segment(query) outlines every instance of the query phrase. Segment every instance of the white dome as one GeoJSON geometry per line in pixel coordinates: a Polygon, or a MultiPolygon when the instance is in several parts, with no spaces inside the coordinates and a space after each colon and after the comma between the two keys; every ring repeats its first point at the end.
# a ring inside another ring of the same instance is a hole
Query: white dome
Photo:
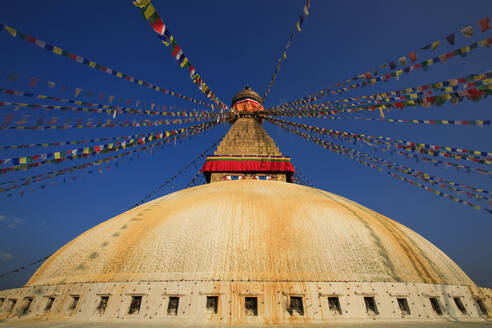
{"type": "Polygon", "coordinates": [[[417,233],[394,221],[345,198],[317,189],[281,182],[247,180],[241,181],[213,183],[176,192],[150,202],[119,215],[87,231],[60,249],[45,262],[28,282],[26,286],[81,282],[191,280],[319,281],[408,282],[475,286],[465,273],[445,254],[417,233]]]}

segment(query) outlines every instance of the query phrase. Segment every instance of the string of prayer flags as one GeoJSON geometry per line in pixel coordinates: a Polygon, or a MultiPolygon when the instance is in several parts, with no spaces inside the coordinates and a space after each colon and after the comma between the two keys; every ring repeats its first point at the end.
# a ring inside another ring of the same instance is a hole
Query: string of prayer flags
{"type": "Polygon", "coordinates": [[[305,18],[309,17],[310,1],[311,0],[307,0],[303,8],[303,13],[300,15],[300,19],[296,23],[296,29],[290,35],[288,42],[284,48],[280,57],[277,61],[277,65],[275,70],[269,83],[263,96],[263,101],[268,96],[273,85],[276,79],[278,73],[283,62],[287,57],[287,52],[292,43],[295,36],[297,32],[301,32],[301,27],[305,18]]]}
{"type": "MultiPolygon", "coordinates": [[[[197,73],[195,68],[191,63],[188,57],[183,52],[179,45],[176,43],[175,39],[166,26],[153,5],[150,0],[136,0],[132,2],[136,7],[140,8],[143,16],[145,20],[149,21],[152,28],[159,36],[163,44],[167,47],[171,46],[171,51],[172,55],[178,62],[182,69],[187,69],[194,84],[198,85],[199,90],[222,109],[227,109],[227,105],[220,100],[203,80],[201,76],[197,73]]],[[[212,111],[214,108],[212,105],[212,111]]]]}
{"type": "Polygon", "coordinates": [[[269,122],[277,122],[290,125],[320,134],[327,134],[333,137],[343,137],[352,139],[363,143],[374,142],[395,147],[402,150],[426,154],[433,156],[441,156],[447,158],[453,157],[453,158],[472,161],[481,164],[492,164],[492,152],[488,152],[445,146],[421,143],[406,140],[394,139],[388,137],[351,133],[343,131],[322,128],[301,123],[282,120],[273,118],[269,118],[269,122]]]}
{"type": "MultiPolygon", "coordinates": [[[[68,172],[72,172],[76,169],[86,168],[85,164],[80,164],[82,165],[75,166],[71,168],[52,171],[22,178],[16,179],[11,180],[0,183],[0,185],[9,184],[17,184],[23,182],[26,182],[21,185],[28,185],[34,182],[47,179],[56,176],[67,173],[68,172]]],[[[187,137],[191,135],[196,132],[204,131],[204,127],[199,129],[196,129],[192,131],[189,131],[183,134],[176,135],[167,140],[166,143],[174,140],[177,138],[187,137]]],[[[103,160],[95,160],[97,161],[90,162],[89,165],[90,167],[92,165],[90,163],[97,165],[103,160]]],[[[125,155],[116,155],[109,157],[110,159],[119,158],[125,155]]],[[[139,150],[139,149],[128,152],[131,153],[139,150]]],[[[52,164],[57,162],[52,160],[52,164]]],[[[123,154],[128,154],[127,152],[123,154]]]]}
{"type": "Polygon", "coordinates": [[[194,165],[195,167],[198,162],[199,161],[204,158],[207,153],[212,150],[222,141],[223,137],[222,135],[222,137],[196,157],[173,176],[157,187],[150,193],[148,194],[134,205],[132,208],[133,208],[140,205],[144,203],[150,198],[155,195],[158,191],[165,187],[169,184],[173,182],[176,178],[183,174],[187,169],[194,165]]]}
{"type": "MultiPolygon", "coordinates": [[[[8,95],[21,96],[33,98],[44,99],[73,104],[87,106],[95,108],[64,107],[60,106],[57,109],[88,112],[102,114],[104,113],[110,115],[115,111],[119,113],[145,115],[150,116],[154,116],[156,115],[177,117],[181,116],[186,117],[194,117],[209,118],[213,115],[208,111],[203,111],[197,112],[196,109],[193,111],[178,111],[172,112],[152,110],[137,109],[129,107],[114,106],[95,103],[79,100],[56,97],[9,89],[4,89],[0,88],[0,91],[8,95]]],[[[8,102],[0,102],[0,106],[10,105],[14,105],[23,107],[42,108],[48,110],[55,109],[47,105],[31,105],[22,103],[8,102]]]]}
{"type": "MultiPolygon", "coordinates": [[[[449,60],[458,56],[465,57],[472,51],[481,48],[485,47],[489,48],[492,43],[492,37],[491,37],[472,43],[468,45],[440,55],[406,67],[390,73],[375,77],[361,83],[357,83],[334,90],[333,86],[320,90],[317,94],[313,94],[279,105],[280,107],[284,106],[284,107],[308,103],[317,100],[322,97],[330,95],[337,95],[355,88],[364,87],[383,81],[387,81],[393,78],[399,78],[403,73],[407,74],[416,70],[419,69],[427,70],[431,65],[438,63],[446,64],[449,60]]],[[[341,82],[335,84],[337,87],[341,85],[358,79],[358,77],[351,78],[343,83],[341,82]]]]}
{"type": "Polygon", "coordinates": [[[21,170],[26,170],[52,163],[58,163],[69,160],[79,159],[115,151],[124,150],[127,148],[143,145],[150,142],[168,138],[172,136],[203,128],[207,128],[219,124],[214,120],[177,130],[163,131],[159,133],[153,133],[147,137],[144,137],[136,139],[131,139],[128,141],[118,142],[115,144],[111,143],[104,145],[99,145],[91,147],[85,147],[69,150],[62,152],[57,152],[40,154],[29,156],[18,157],[6,160],[4,158],[3,163],[11,163],[14,165],[0,170],[1,174],[21,170]],[[42,160],[38,162],[37,160],[42,160]]]}
{"type": "Polygon", "coordinates": [[[134,135],[111,137],[95,138],[78,140],[60,141],[55,142],[37,143],[26,144],[16,145],[8,145],[0,146],[0,149],[23,149],[41,147],[45,148],[46,147],[60,146],[67,145],[82,144],[86,144],[105,141],[111,140],[115,141],[116,140],[125,140],[133,138],[137,138],[145,136],[147,134],[134,134],[134,135]]]}
{"type": "MultiPolygon", "coordinates": [[[[440,160],[433,157],[429,158],[419,153],[411,154],[413,153],[405,153],[397,149],[395,152],[400,155],[404,156],[408,159],[415,159],[417,162],[421,160],[427,163],[432,164],[435,166],[442,166],[446,168],[451,167],[455,168],[459,171],[460,170],[464,170],[468,173],[471,172],[475,172],[483,176],[486,175],[492,175],[492,171],[480,168],[476,168],[464,165],[451,162],[445,161],[440,160]]],[[[277,121],[273,121],[267,117],[266,120],[273,124],[283,128],[290,131],[293,130],[293,126],[277,121]]],[[[299,134],[309,139],[309,135],[299,132],[299,134]]]]}
{"type": "MultiPolygon", "coordinates": [[[[0,127],[0,130],[6,129],[19,130],[48,130],[61,129],[63,130],[75,128],[106,128],[129,127],[143,127],[167,125],[180,124],[201,121],[201,118],[195,119],[196,118],[165,120],[157,120],[153,121],[147,120],[140,121],[132,120],[131,122],[128,120],[114,122],[111,118],[105,121],[101,120],[94,122],[92,118],[89,118],[86,124],[83,124],[81,117],[75,124],[64,123],[66,124],[57,126],[58,117],[53,117],[50,121],[45,124],[49,125],[42,125],[43,121],[41,117],[35,125],[25,126],[26,125],[15,126],[9,126],[6,124],[0,127]]],[[[69,117],[67,120],[71,120],[69,117]]]]}
{"type": "MultiPolygon", "coordinates": [[[[209,103],[200,101],[187,96],[184,96],[180,94],[142,80],[136,78],[108,67],[99,64],[93,61],[60,48],[60,47],[53,45],[39,39],[23,33],[12,27],[0,23],[0,31],[4,30],[8,32],[12,37],[20,39],[33,44],[52,53],[65,57],[75,62],[117,77],[128,81],[154,90],[163,94],[170,95],[195,103],[211,107],[209,103]]],[[[75,97],[79,95],[77,93],[75,97]]]]}
{"type": "Polygon", "coordinates": [[[116,137],[119,139],[123,139],[123,142],[112,143],[90,146],[62,151],[38,154],[4,159],[0,159],[0,164],[7,165],[9,164],[14,165],[33,163],[39,160],[58,159],[64,160],[63,159],[76,156],[83,153],[83,157],[93,156],[105,152],[105,150],[110,151],[118,151],[118,150],[143,144],[150,141],[162,139],[164,136],[173,135],[175,131],[166,131],[161,133],[150,133],[141,135],[137,137],[132,136],[116,137]]]}
{"type": "MultiPolygon", "coordinates": [[[[492,73],[491,71],[480,74],[470,74],[464,77],[445,80],[419,86],[375,94],[367,96],[355,97],[323,102],[324,103],[312,104],[300,104],[293,107],[302,109],[307,108],[311,109],[326,106],[332,104],[337,104],[341,103],[346,106],[350,102],[358,102],[350,105],[355,107],[361,104],[370,103],[379,103],[393,101],[397,101],[409,99],[414,99],[424,94],[431,95],[431,90],[435,90],[447,92],[457,91],[459,87],[468,88],[476,87],[492,83],[492,73]],[[364,99],[372,99],[372,101],[360,101],[364,99]]],[[[278,110],[291,107],[284,105],[281,105],[269,108],[266,111],[278,110]]]]}
{"type": "MultiPolygon", "coordinates": [[[[487,126],[491,126],[491,120],[425,120],[403,119],[396,119],[388,118],[382,119],[378,118],[358,117],[349,117],[327,116],[323,116],[318,118],[324,119],[339,120],[355,120],[376,121],[380,121],[394,123],[399,123],[422,124],[433,124],[463,126],[477,126],[482,127],[487,126]]],[[[302,119],[305,115],[291,115],[302,119]]],[[[310,117],[310,115],[306,115],[306,117],[310,117]]]]}
{"type": "Polygon", "coordinates": [[[28,267],[42,263],[46,260],[51,256],[51,254],[49,255],[44,257],[31,263],[27,264],[5,273],[1,274],[0,275],[0,279],[1,279],[15,273],[17,273],[24,270],[27,270],[28,267]]]}
{"type": "MultiPolygon", "coordinates": [[[[94,161],[58,170],[14,180],[14,184],[5,188],[0,188],[0,192],[7,192],[22,187],[31,185],[45,180],[54,178],[59,176],[95,166],[96,166],[131,155],[136,152],[151,150],[156,147],[161,147],[166,144],[182,138],[193,136],[208,130],[217,124],[212,121],[210,125],[199,127],[193,130],[190,130],[184,133],[175,135],[168,139],[162,140],[157,143],[151,144],[122,153],[94,161]]],[[[14,193],[10,193],[5,195],[10,198],[14,193]]],[[[50,163],[56,163],[56,160],[50,160],[50,163]]],[[[46,186],[42,184],[41,188],[44,189],[46,186]]],[[[90,175],[93,171],[86,172],[90,175]]],[[[119,166],[116,162],[114,166],[119,166]]],[[[100,170],[99,173],[104,172],[100,170]]],[[[22,196],[22,191],[20,195],[22,196]]]]}
{"type": "Polygon", "coordinates": [[[294,167],[295,172],[293,178],[299,180],[300,180],[301,184],[306,185],[304,186],[314,187],[314,185],[310,180],[310,179],[305,176],[298,168],[297,166],[293,165],[294,167]]]}
{"type": "MultiPolygon", "coordinates": [[[[484,99],[488,96],[492,94],[492,84],[487,84],[480,87],[467,89],[456,92],[451,92],[436,96],[424,97],[403,101],[397,101],[376,105],[366,105],[353,108],[329,110],[319,109],[315,109],[307,111],[294,110],[274,111],[269,111],[265,113],[276,116],[297,116],[318,117],[322,117],[325,115],[333,115],[343,113],[351,113],[366,110],[373,111],[380,110],[378,111],[396,109],[402,110],[404,108],[421,106],[427,108],[431,106],[441,106],[448,101],[455,105],[463,101],[465,98],[476,102],[484,99]]],[[[347,108],[343,106],[339,108],[347,108]]]]}
{"type": "MultiPolygon", "coordinates": [[[[380,166],[369,163],[360,157],[372,158],[372,156],[356,151],[355,151],[343,146],[337,145],[317,137],[305,134],[295,129],[279,125],[281,127],[288,131],[304,138],[324,148],[350,158],[366,166],[377,169],[382,172],[384,165],[380,166]],[[367,156],[360,156],[361,153],[367,156]]],[[[435,190],[427,186],[413,182],[410,184],[420,186],[426,190],[440,196],[448,198],[455,201],[469,206],[479,211],[482,207],[454,196],[435,190]]],[[[396,176],[406,182],[412,181],[406,178],[400,176],[393,172],[389,171],[386,169],[387,173],[393,176],[396,176]]],[[[483,208],[486,211],[490,214],[492,214],[492,210],[485,208],[483,208]]],[[[421,176],[417,177],[425,181],[428,178],[421,176]]],[[[374,162],[378,162],[376,159],[374,162]]]]}
{"type": "Polygon", "coordinates": [[[196,186],[197,184],[198,179],[201,177],[203,178],[203,172],[202,174],[201,169],[199,169],[195,174],[188,184],[187,183],[186,188],[190,188],[196,186]]]}

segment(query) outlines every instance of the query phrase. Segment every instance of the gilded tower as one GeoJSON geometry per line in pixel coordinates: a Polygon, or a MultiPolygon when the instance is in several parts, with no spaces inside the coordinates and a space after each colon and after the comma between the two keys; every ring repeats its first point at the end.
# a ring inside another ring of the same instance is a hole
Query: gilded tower
{"type": "Polygon", "coordinates": [[[245,179],[268,180],[291,182],[294,169],[289,157],[283,156],[275,143],[262,126],[261,112],[263,111],[263,99],[247,86],[234,96],[231,105],[232,111],[229,115],[229,121],[232,125],[229,131],[223,139],[214,154],[207,158],[202,170],[208,182],[215,182],[227,180],[241,180],[245,179]]]}

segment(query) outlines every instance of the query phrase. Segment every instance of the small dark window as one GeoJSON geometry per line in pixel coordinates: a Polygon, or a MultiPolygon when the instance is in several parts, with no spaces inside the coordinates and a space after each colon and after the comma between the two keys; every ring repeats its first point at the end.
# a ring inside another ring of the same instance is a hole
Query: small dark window
{"type": "Polygon", "coordinates": [[[15,299],[9,299],[10,305],[9,303],[9,307],[7,311],[9,313],[11,313],[14,309],[17,302],[17,300],[15,299]]]}
{"type": "Polygon", "coordinates": [[[24,299],[24,303],[22,308],[21,309],[20,315],[25,315],[29,312],[31,304],[32,304],[33,298],[31,297],[25,297],[24,299]]]}
{"type": "Polygon", "coordinates": [[[289,313],[292,315],[297,315],[304,316],[303,301],[302,297],[295,296],[291,296],[290,299],[290,309],[289,313]]]}
{"type": "Polygon", "coordinates": [[[432,308],[435,314],[440,315],[442,315],[442,311],[438,300],[437,298],[432,297],[430,298],[429,298],[432,308]]]}
{"type": "Polygon", "coordinates": [[[397,301],[402,315],[410,315],[411,313],[410,308],[408,302],[406,298],[397,298],[397,301]]]}
{"type": "Polygon", "coordinates": [[[218,296],[207,296],[207,298],[206,307],[209,313],[212,313],[217,314],[218,310],[218,296]]]}
{"type": "Polygon", "coordinates": [[[4,302],[5,298],[0,298],[0,308],[1,308],[4,302]]]}
{"type": "Polygon", "coordinates": [[[366,308],[366,312],[370,315],[377,315],[379,314],[376,303],[374,297],[364,297],[364,300],[366,308]]]}
{"type": "Polygon", "coordinates": [[[138,314],[140,309],[142,298],[142,296],[132,296],[131,303],[128,312],[128,314],[132,315],[133,314],[138,314]]]}
{"type": "Polygon", "coordinates": [[[481,299],[476,299],[476,302],[479,309],[481,313],[481,315],[486,316],[488,316],[488,312],[486,307],[485,306],[485,305],[481,299]]]}
{"type": "Polygon", "coordinates": [[[246,316],[257,316],[258,314],[258,308],[257,297],[245,297],[245,312],[246,316]]]}
{"type": "Polygon", "coordinates": [[[333,315],[341,315],[342,313],[341,307],[340,305],[339,298],[337,297],[328,297],[328,302],[329,308],[330,310],[333,315]]]}
{"type": "Polygon", "coordinates": [[[109,296],[101,296],[100,302],[99,303],[96,309],[96,312],[100,314],[103,314],[105,311],[109,300],[109,296]]]}
{"type": "Polygon", "coordinates": [[[75,311],[80,297],[78,296],[72,296],[72,301],[68,309],[70,311],[75,311]]]}
{"type": "Polygon", "coordinates": [[[466,314],[467,313],[466,309],[464,305],[459,297],[456,297],[452,299],[454,300],[454,301],[458,309],[459,309],[462,314],[466,314]]]}
{"type": "Polygon", "coordinates": [[[55,299],[55,297],[48,297],[48,299],[44,310],[45,312],[49,312],[51,309],[54,303],[55,299]]]}
{"type": "Polygon", "coordinates": [[[169,301],[167,310],[167,314],[171,316],[177,316],[179,304],[179,297],[169,297],[169,301]]]}

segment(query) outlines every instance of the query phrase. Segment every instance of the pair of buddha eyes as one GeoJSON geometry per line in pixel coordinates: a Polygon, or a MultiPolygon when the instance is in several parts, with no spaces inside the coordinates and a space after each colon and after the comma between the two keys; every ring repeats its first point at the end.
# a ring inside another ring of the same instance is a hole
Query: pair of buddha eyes
{"type": "MultiPolygon", "coordinates": [[[[223,178],[226,180],[242,180],[246,178],[244,175],[228,175],[223,178]]],[[[252,177],[256,180],[270,180],[272,177],[268,175],[255,175],[252,177]]]]}

